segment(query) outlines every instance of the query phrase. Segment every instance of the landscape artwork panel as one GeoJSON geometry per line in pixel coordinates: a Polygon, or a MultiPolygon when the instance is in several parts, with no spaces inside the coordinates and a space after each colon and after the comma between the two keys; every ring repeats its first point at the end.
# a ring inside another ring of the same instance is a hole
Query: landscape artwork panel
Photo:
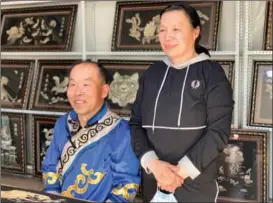
{"type": "Polygon", "coordinates": [[[220,156],[218,166],[218,176],[217,180],[219,189],[218,202],[262,202],[266,200],[267,188],[267,181],[268,173],[266,163],[267,165],[267,132],[240,130],[233,129],[227,145],[220,156]]]}
{"type": "Polygon", "coordinates": [[[25,124],[23,115],[19,114],[7,113],[1,113],[1,149],[1,170],[6,172],[17,173],[24,173],[25,171],[25,124]]]}

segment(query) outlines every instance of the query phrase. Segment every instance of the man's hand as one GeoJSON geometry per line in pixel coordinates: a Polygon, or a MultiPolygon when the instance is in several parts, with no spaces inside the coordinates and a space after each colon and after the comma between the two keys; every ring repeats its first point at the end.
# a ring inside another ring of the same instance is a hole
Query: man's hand
{"type": "Polygon", "coordinates": [[[170,192],[174,192],[176,188],[181,186],[183,184],[184,180],[179,174],[179,169],[181,169],[177,166],[172,165],[166,162],[162,161],[155,159],[157,160],[152,160],[148,163],[148,167],[151,172],[152,172],[154,176],[157,181],[159,187],[165,190],[170,192]]]}

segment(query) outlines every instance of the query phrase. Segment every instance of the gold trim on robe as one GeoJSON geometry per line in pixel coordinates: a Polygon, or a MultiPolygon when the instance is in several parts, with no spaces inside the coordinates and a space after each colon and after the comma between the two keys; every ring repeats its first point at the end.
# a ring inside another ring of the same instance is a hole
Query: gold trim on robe
{"type": "Polygon", "coordinates": [[[43,178],[44,182],[50,185],[52,185],[56,183],[59,177],[58,173],[49,172],[47,173],[43,173],[43,178]]]}
{"type": "Polygon", "coordinates": [[[88,170],[86,169],[87,163],[86,165],[85,163],[81,165],[81,170],[82,174],[77,175],[74,185],[70,185],[67,189],[67,190],[62,192],[62,195],[67,197],[74,198],[74,194],[71,193],[74,191],[74,193],[83,194],[87,191],[89,184],[94,185],[99,184],[105,175],[105,173],[98,172],[94,172],[94,170],[92,169],[88,170]],[[79,187],[80,183],[82,184],[80,185],[84,185],[83,187],[79,187]],[[96,178],[93,178],[94,177],[96,178]]]}
{"type": "Polygon", "coordinates": [[[139,185],[134,183],[130,183],[128,184],[127,184],[120,188],[113,188],[112,193],[115,195],[122,195],[125,199],[130,200],[134,199],[135,196],[138,190],[139,186],[139,185]],[[135,192],[129,193],[130,188],[135,190],[135,192]]]}

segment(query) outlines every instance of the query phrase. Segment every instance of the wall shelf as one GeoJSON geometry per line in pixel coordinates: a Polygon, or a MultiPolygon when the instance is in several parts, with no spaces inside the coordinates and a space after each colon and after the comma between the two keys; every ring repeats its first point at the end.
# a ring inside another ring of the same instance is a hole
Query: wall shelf
{"type": "Polygon", "coordinates": [[[81,56],[82,54],[82,52],[1,52],[1,56],[23,56],[21,55],[28,56],[81,56]]]}
{"type": "MultiPolygon", "coordinates": [[[[73,52],[1,52],[1,56],[5,57],[8,56],[23,56],[21,55],[28,56],[72,56],[70,57],[77,56],[81,56],[84,54],[92,56],[109,56],[113,55],[118,56],[130,56],[132,55],[137,56],[135,55],[144,56],[165,56],[164,52],[158,51],[146,51],[148,52],[140,51],[130,51],[126,52],[98,51],[77,52],[76,52],[71,51],[73,52]]],[[[235,56],[237,52],[233,51],[212,51],[210,52],[212,56],[235,56]]]]}
{"type": "Polygon", "coordinates": [[[1,107],[1,112],[8,113],[18,113],[25,114],[40,115],[47,115],[58,116],[66,114],[63,112],[57,112],[47,111],[31,110],[16,109],[2,108],[1,107]]]}
{"type": "Polygon", "coordinates": [[[273,52],[271,51],[261,51],[255,50],[257,51],[248,51],[248,55],[252,55],[253,57],[253,55],[260,56],[271,56],[272,57],[273,52]]]}

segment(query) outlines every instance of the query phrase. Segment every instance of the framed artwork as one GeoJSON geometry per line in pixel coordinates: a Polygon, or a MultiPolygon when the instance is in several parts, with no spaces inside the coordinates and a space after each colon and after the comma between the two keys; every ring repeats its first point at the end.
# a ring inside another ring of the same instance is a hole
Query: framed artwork
{"type": "Polygon", "coordinates": [[[102,64],[107,70],[110,75],[111,75],[110,88],[109,94],[106,100],[110,109],[123,117],[128,120],[131,113],[131,109],[136,97],[137,91],[139,87],[139,80],[145,70],[156,61],[151,61],[117,60],[98,60],[98,63],[102,64]]]}
{"type": "Polygon", "coordinates": [[[217,179],[219,189],[218,202],[266,202],[267,200],[268,181],[267,156],[267,132],[263,131],[252,131],[233,129],[227,146],[223,151],[219,158],[218,178],[217,179]]]}
{"type": "Polygon", "coordinates": [[[41,166],[50,144],[53,137],[55,123],[58,117],[50,116],[33,116],[33,147],[34,153],[33,151],[34,165],[34,175],[37,176],[42,177],[42,173],[41,166]]]}
{"type": "Polygon", "coordinates": [[[1,51],[70,51],[73,38],[74,28],[77,11],[77,5],[64,5],[60,6],[35,7],[27,8],[5,9],[1,10],[1,17],[2,21],[1,28],[1,51]]]}
{"type": "MultiPolygon", "coordinates": [[[[234,61],[230,61],[216,60],[221,66],[223,69],[225,73],[228,80],[229,80],[233,89],[234,86],[234,61]]],[[[234,124],[234,113],[233,111],[232,120],[232,124],[234,124]]]]}
{"type": "Polygon", "coordinates": [[[1,170],[8,172],[17,173],[24,173],[25,171],[25,125],[23,115],[19,114],[7,113],[2,113],[1,116],[1,152],[1,170]]]}
{"type": "Polygon", "coordinates": [[[1,106],[7,108],[26,109],[28,101],[30,90],[30,86],[32,79],[35,61],[27,60],[1,60],[1,106]]]}
{"type": "Polygon", "coordinates": [[[273,26],[272,27],[273,20],[273,13],[272,15],[273,9],[273,3],[272,1],[268,1],[266,6],[266,10],[265,25],[264,43],[264,50],[272,50],[272,42],[273,26]]]}
{"type": "Polygon", "coordinates": [[[37,70],[34,79],[34,87],[32,90],[31,100],[30,105],[30,109],[42,110],[57,111],[70,111],[71,107],[67,98],[66,94],[68,86],[69,80],[69,72],[72,64],[76,62],[76,60],[59,60],[55,61],[43,60],[38,61],[37,70]]]}
{"type": "Polygon", "coordinates": [[[226,75],[228,80],[229,80],[233,87],[234,85],[234,61],[217,61],[222,67],[226,75]]]}
{"type": "MultiPolygon", "coordinates": [[[[127,1],[121,1],[116,3],[116,10],[112,41],[112,51],[160,51],[161,49],[158,38],[160,21],[160,12],[170,4],[175,2],[173,1],[160,1],[156,2],[148,1],[141,1],[137,2],[127,1]]],[[[211,50],[216,50],[217,43],[219,22],[221,6],[221,1],[193,1],[188,3],[196,9],[200,17],[202,26],[202,36],[200,44],[211,50]]]]}
{"type": "Polygon", "coordinates": [[[267,127],[271,127],[273,126],[272,121],[272,61],[254,61],[254,72],[253,76],[252,97],[251,101],[250,120],[250,125],[255,126],[267,127]]]}

